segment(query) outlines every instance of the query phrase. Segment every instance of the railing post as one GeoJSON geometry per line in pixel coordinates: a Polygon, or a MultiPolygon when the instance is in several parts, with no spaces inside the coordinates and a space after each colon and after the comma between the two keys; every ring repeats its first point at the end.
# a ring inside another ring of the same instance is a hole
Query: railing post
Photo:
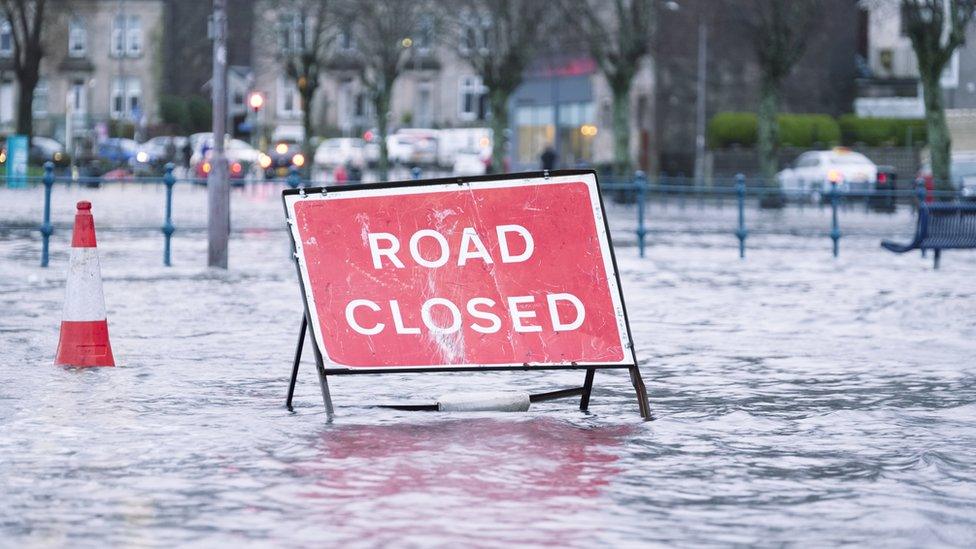
{"type": "MultiPolygon", "coordinates": [[[[915,192],[917,200],[916,209],[917,215],[921,216],[921,210],[925,203],[926,193],[925,182],[923,178],[920,177],[915,180],[915,192]]],[[[921,257],[925,258],[927,251],[923,248],[921,251],[921,257]]]]}
{"type": "Polygon", "coordinates": [[[830,236],[833,242],[833,256],[838,258],[839,250],[839,240],[841,237],[838,221],[838,202],[837,181],[831,181],[830,201],[832,212],[832,226],[830,236]]]}
{"type": "Polygon", "coordinates": [[[411,176],[412,180],[420,180],[422,176],[422,171],[420,167],[416,166],[414,166],[411,170],[411,176]]]}
{"type": "Polygon", "coordinates": [[[736,181],[735,188],[737,197],[738,211],[738,227],[735,234],[739,241],[739,251],[740,259],[744,259],[745,255],[745,242],[749,232],[746,230],[744,211],[746,190],[745,177],[741,173],[736,175],[736,181]]]}
{"type": "Polygon", "coordinates": [[[287,177],[287,183],[289,187],[293,189],[299,187],[300,181],[300,177],[299,170],[296,166],[292,165],[289,170],[289,174],[287,177]]]}
{"type": "Polygon", "coordinates": [[[42,246],[41,267],[48,267],[49,263],[49,243],[50,237],[53,233],[53,227],[51,223],[51,195],[54,183],[53,164],[51,161],[46,161],[43,166],[44,172],[43,178],[44,190],[44,204],[43,221],[40,230],[42,237],[42,246]]]}
{"type": "Polygon", "coordinates": [[[164,251],[163,256],[164,266],[171,267],[171,238],[175,230],[172,220],[172,205],[173,189],[175,182],[175,178],[173,173],[174,167],[174,163],[167,163],[165,167],[165,173],[163,179],[165,186],[166,199],[165,206],[165,214],[164,223],[161,230],[164,235],[164,251]]]}
{"type": "Polygon", "coordinates": [[[645,205],[647,189],[647,180],[645,172],[639,170],[635,172],[635,179],[637,206],[637,225],[636,234],[638,242],[639,254],[641,258],[645,258],[645,240],[646,236],[645,217],[645,205]]]}

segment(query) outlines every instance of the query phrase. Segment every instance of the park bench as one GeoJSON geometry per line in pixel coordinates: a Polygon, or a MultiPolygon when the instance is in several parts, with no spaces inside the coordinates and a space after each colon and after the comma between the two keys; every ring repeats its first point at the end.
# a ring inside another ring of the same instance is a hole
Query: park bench
{"type": "Polygon", "coordinates": [[[919,207],[915,237],[909,244],[901,244],[886,240],[881,242],[882,247],[896,253],[903,253],[916,249],[922,250],[923,254],[927,250],[934,250],[934,268],[938,269],[942,249],[959,249],[976,248],[976,203],[935,203],[927,204],[923,202],[919,207]]]}

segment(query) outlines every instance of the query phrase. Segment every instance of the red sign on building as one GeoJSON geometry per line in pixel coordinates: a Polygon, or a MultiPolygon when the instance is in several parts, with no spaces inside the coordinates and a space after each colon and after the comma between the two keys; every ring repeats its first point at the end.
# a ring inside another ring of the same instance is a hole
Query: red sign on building
{"type": "Polygon", "coordinates": [[[534,366],[623,366],[635,364],[596,178],[591,172],[548,177],[480,179],[458,183],[356,187],[332,192],[286,192],[285,202],[305,295],[309,322],[324,363],[333,368],[363,369],[534,366]]]}

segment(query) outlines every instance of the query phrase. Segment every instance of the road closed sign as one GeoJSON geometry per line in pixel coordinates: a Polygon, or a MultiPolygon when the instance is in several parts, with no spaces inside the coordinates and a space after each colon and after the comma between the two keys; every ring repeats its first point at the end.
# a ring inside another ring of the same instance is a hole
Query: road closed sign
{"type": "Polygon", "coordinates": [[[558,366],[627,366],[635,363],[596,177],[592,172],[561,172],[550,177],[521,175],[357,186],[285,192],[284,199],[306,305],[307,317],[323,360],[329,367],[355,369],[558,366]]]}

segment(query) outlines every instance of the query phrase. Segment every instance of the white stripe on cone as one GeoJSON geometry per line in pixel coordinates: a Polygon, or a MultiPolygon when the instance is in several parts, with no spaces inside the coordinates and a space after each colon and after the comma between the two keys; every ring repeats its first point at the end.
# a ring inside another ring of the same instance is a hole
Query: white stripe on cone
{"type": "Polygon", "coordinates": [[[66,297],[62,317],[62,321],[98,321],[107,319],[103,294],[97,248],[93,247],[72,247],[71,252],[66,288],[66,297]]]}

